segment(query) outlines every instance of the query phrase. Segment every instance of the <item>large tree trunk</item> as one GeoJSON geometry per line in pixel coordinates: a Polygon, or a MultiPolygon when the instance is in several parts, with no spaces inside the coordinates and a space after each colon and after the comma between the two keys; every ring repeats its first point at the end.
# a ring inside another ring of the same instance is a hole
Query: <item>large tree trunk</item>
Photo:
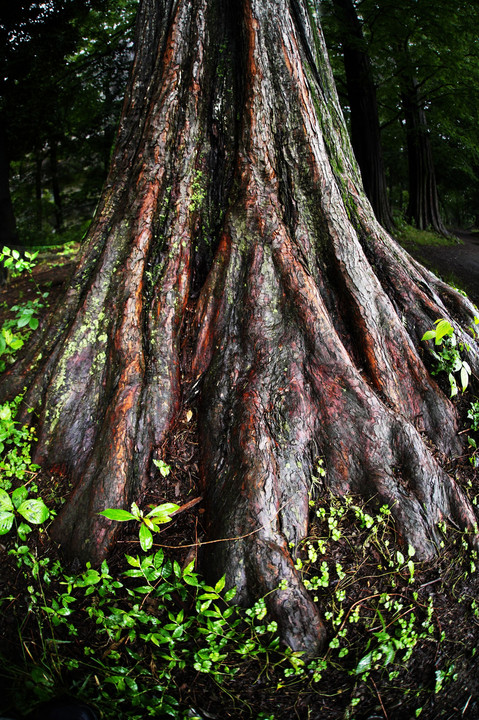
{"type": "MultiPolygon", "coordinates": [[[[136,56],[111,169],[98,212],[69,287],[50,324],[37,335],[24,359],[6,377],[1,392],[17,393],[28,383],[25,406],[35,408],[39,434],[38,460],[65,468],[77,485],[55,523],[55,535],[71,554],[98,562],[115,540],[117,525],[97,515],[105,507],[127,507],[142,492],[182,401],[196,402],[209,538],[232,538],[212,546],[203,566],[237,586],[239,599],[246,603],[266,593],[289,646],[315,653],[325,636],[319,614],[295,570],[290,550],[307,532],[309,494],[316,462],[321,457],[327,470],[324,491],[360,493],[392,506],[403,538],[423,557],[434,553],[437,522],[446,516],[471,529],[476,516],[453,479],[440,468],[428,447],[431,440],[443,453],[459,449],[454,408],[429,375],[418,350],[421,336],[439,316],[469,324],[474,308],[402,251],[378,224],[362,189],[330,73],[323,39],[306,3],[295,0],[145,0],[140,4],[136,56]]],[[[471,362],[478,371],[478,347],[471,341],[471,362]]]]}
{"type": "Polygon", "coordinates": [[[360,168],[364,189],[377,218],[386,230],[393,232],[395,227],[388,197],[382,150],[379,117],[375,85],[371,63],[359,18],[352,0],[333,0],[341,39],[351,122],[351,140],[354,152],[360,168]]]}

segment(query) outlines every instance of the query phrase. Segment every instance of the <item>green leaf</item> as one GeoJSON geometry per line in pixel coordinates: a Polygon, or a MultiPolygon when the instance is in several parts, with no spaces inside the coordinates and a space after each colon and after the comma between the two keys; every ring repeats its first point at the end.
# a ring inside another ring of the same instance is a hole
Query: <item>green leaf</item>
{"type": "Polygon", "coordinates": [[[146,525],[142,524],[140,528],[139,535],[140,544],[142,548],[145,552],[151,548],[153,544],[153,538],[152,534],[146,525]]]}
{"type": "Polygon", "coordinates": [[[155,466],[159,469],[161,474],[163,477],[167,477],[169,474],[171,469],[169,465],[162,460],[155,460],[154,458],[153,462],[155,466]]]}
{"type": "Polygon", "coordinates": [[[17,350],[21,348],[24,344],[23,340],[19,337],[15,337],[9,344],[12,350],[17,350]]]}
{"type": "Polygon", "coordinates": [[[230,602],[236,594],[237,590],[236,591],[236,587],[232,587],[225,595],[224,598],[226,602],[230,602]]]}
{"type": "Polygon", "coordinates": [[[215,590],[218,594],[219,593],[224,589],[225,585],[225,576],[223,575],[218,581],[215,586],[215,590]]]}
{"type": "Polygon", "coordinates": [[[440,320],[435,322],[437,323],[436,330],[436,338],[435,342],[437,346],[437,344],[441,344],[443,337],[448,336],[453,336],[454,331],[450,323],[446,320],[440,320]]]}
{"type": "Polygon", "coordinates": [[[32,330],[36,330],[37,329],[39,325],[39,321],[38,318],[32,317],[31,317],[29,321],[29,326],[32,330]]]}
{"type": "Polygon", "coordinates": [[[91,586],[97,584],[101,579],[100,573],[96,570],[89,568],[84,574],[83,572],[82,579],[85,586],[91,586]]]}
{"type": "Polygon", "coordinates": [[[356,675],[366,672],[371,669],[372,661],[372,653],[369,653],[361,659],[358,664],[355,671],[356,675]]]}
{"type": "Polygon", "coordinates": [[[30,322],[31,318],[31,314],[29,313],[27,314],[23,314],[17,321],[17,328],[20,329],[23,327],[27,326],[30,322]]]}
{"type": "Polygon", "coordinates": [[[12,511],[14,507],[12,501],[10,497],[6,491],[2,489],[0,489],[0,511],[12,511]]]}
{"type": "Polygon", "coordinates": [[[138,558],[135,558],[127,554],[125,554],[125,559],[127,560],[128,564],[134,567],[140,567],[140,562],[138,558]]]}
{"type": "Polygon", "coordinates": [[[193,575],[185,575],[183,579],[186,584],[193,587],[199,587],[199,581],[196,575],[197,574],[193,575]]]}
{"type": "MultiPolygon", "coordinates": [[[[146,516],[148,518],[154,517],[161,518],[166,518],[172,513],[178,510],[180,506],[176,504],[172,503],[164,503],[153,508],[146,516]]],[[[161,519],[159,522],[167,522],[168,520],[161,519]]]]}
{"type": "Polygon", "coordinates": [[[131,511],[135,519],[140,520],[142,517],[142,513],[139,508],[136,502],[131,503],[131,511]]]}
{"type": "Polygon", "coordinates": [[[18,536],[19,536],[21,540],[25,541],[27,534],[29,534],[32,530],[30,526],[26,523],[21,522],[17,529],[18,536]]]}
{"type": "Polygon", "coordinates": [[[23,502],[27,499],[28,495],[28,491],[25,486],[21,486],[13,491],[12,497],[13,504],[17,510],[23,502]]]}
{"type": "Polygon", "coordinates": [[[427,340],[432,339],[436,337],[436,331],[434,330],[429,330],[423,335],[422,340],[427,340]]]}
{"type": "Polygon", "coordinates": [[[450,397],[454,397],[458,394],[458,390],[456,381],[454,377],[450,372],[448,376],[451,390],[450,397]]]}
{"type": "Polygon", "coordinates": [[[465,391],[468,385],[470,372],[470,366],[465,362],[463,362],[460,375],[461,380],[462,390],[465,391]]]}
{"type": "Polygon", "coordinates": [[[10,512],[6,511],[0,511],[0,535],[3,535],[9,532],[12,527],[14,520],[14,514],[10,512]]]}
{"type": "Polygon", "coordinates": [[[114,520],[119,522],[123,522],[136,519],[134,515],[126,510],[118,509],[108,509],[98,513],[111,520],[114,520]]]}
{"type": "Polygon", "coordinates": [[[381,650],[383,650],[384,654],[384,666],[385,666],[394,661],[396,651],[393,645],[385,645],[381,646],[381,650]]]}
{"type": "Polygon", "coordinates": [[[18,508],[18,512],[29,522],[36,524],[40,524],[48,519],[50,512],[42,500],[38,498],[39,499],[29,499],[23,502],[18,508]]]}

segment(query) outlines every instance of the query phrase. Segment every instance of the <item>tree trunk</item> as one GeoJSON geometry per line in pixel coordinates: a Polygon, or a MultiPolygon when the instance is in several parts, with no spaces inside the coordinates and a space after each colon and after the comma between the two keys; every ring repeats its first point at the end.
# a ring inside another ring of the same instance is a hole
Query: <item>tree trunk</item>
{"type": "Polygon", "coordinates": [[[351,140],[355,156],[360,168],[364,189],[377,218],[386,230],[393,232],[395,227],[388,196],[381,141],[379,117],[373,72],[361,25],[352,0],[333,0],[339,26],[343,55],[351,122],[351,140]]]}
{"type": "MultiPolygon", "coordinates": [[[[126,507],[139,498],[149,476],[162,480],[154,465],[182,402],[197,407],[201,464],[209,539],[223,539],[202,560],[207,571],[237,586],[239,599],[245,604],[266,593],[286,641],[293,649],[316,653],[325,636],[319,613],[295,570],[291,549],[307,534],[309,494],[318,457],[327,469],[324,491],[359,493],[391,506],[403,537],[423,558],[434,553],[438,521],[447,516],[470,529],[476,515],[452,478],[441,469],[428,447],[431,440],[445,453],[459,448],[454,408],[429,375],[418,350],[420,338],[438,316],[469,324],[475,310],[469,302],[411,259],[379,226],[362,190],[333,83],[322,36],[305,0],[143,0],[139,9],[136,55],[114,155],[100,206],[70,284],[53,317],[30,344],[27,355],[4,377],[2,394],[18,393],[28,384],[24,406],[35,408],[39,439],[36,460],[67,470],[77,486],[55,522],[55,535],[70,554],[98,562],[113,544],[118,525],[97,514],[107,507],[126,507]]],[[[471,339],[470,363],[479,371],[479,350],[471,339]]]]}
{"type": "Polygon", "coordinates": [[[408,222],[415,225],[418,229],[424,230],[429,228],[446,237],[450,235],[443,222],[439,208],[439,202],[436,184],[435,170],[425,112],[417,81],[412,75],[406,77],[406,81],[402,96],[402,102],[406,124],[409,186],[409,199],[407,211],[408,222]]]}
{"type": "Polygon", "coordinates": [[[41,235],[43,227],[43,204],[42,200],[43,186],[43,177],[42,166],[43,162],[42,151],[37,145],[35,151],[35,223],[37,232],[41,235]]]}
{"type": "Polygon", "coordinates": [[[0,250],[4,245],[11,246],[18,242],[15,217],[11,198],[9,181],[10,167],[7,150],[6,132],[3,121],[0,120],[0,250]]]}
{"type": "Polygon", "coordinates": [[[55,220],[54,225],[56,232],[61,232],[63,229],[63,205],[59,179],[59,171],[57,145],[56,140],[52,139],[49,142],[49,148],[50,170],[52,191],[54,203],[54,214],[55,220]]]}

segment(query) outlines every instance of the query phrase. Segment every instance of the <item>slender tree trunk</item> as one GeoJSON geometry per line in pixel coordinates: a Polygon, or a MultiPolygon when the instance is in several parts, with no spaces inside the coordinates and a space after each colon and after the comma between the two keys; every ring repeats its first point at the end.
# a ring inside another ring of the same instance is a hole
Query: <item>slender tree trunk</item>
{"type": "Polygon", "coordinates": [[[18,243],[18,238],[15,217],[11,198],[9,181],[10,167],[7,151],[6,142],[6,135],[3,122],[0,119],[0,249],[5,245],[10,246],[18,243]]]}
{"type": "Polygon", "coordinates": [[[54,140],[50,140],[49,145],[50,172],[51,176],[51,184],[54,203],[54,208],[55,220],[54,227],[57,232],[61,232],[63,228],[63,205],[59,179],[59,172],[57,148],[57,142],[54,140]]]}
{"type": "MultiPolygon", "coordinates": [[[[39,438],[37,460],[65,469],[76,485],[55,523],[54,534],[70,554],[99,562],[114,541],[118,527],[97,512],[139,501],[148,478],[162,479],[151,460],[161,457],[163,443],[179,411],[191,407],[197,413],[201,467],[209,539],[221,539],[203,558],[203,568],[237,586],[239,601],[247,603],[265,594],[289,646],[315,654],[325,638],[319,613],[294,567],[294,546],[306,535],[312,477],[319,457],[327,470],[323,491],[359,493],[391,506],[402,536],[423,558],[434,554],[438,521],[449,516],[463,527],[474,528],[475,513],[451,476],[442,471],[428,445],[432,441],[443,453],[460,448],[453,407],[430,376],[419,349],[420,338],[437,317],[454,318],[455,325],[472,322],[473,305],[412,260],[380,227],[364,194],[335,91],[324,43],[308,3],[288,0],[142,0],[139,11],[136,54],[115,151],[101,203],[65,297],[15,368],[4,375],[2,395],[19,393],[27,383],[24,407],[34,407],[39,438]]],[[[478,346],[469,339],[471,365],[479,372],[478,346]]]]}
{"type": "Polygon", "coordinates": [[[409,201],[407,211],[408,221],[423,231],[429,228],[446,237],[450,235],[443,222],[439,208],[439,200],[437,191],[435,170],[426,117],[417,81],[411,74],[406,80],[402,96],[404,115],[406,122],[409,187],[409,201]]]}
{"type": "Polygon", "coordinates": [[[43,224],[43,205],[42,201],[43,181],[43,173],[42,169],[43,159],[41,150],[37,147],[35,150],[35,220],[36,230],[40,233],[42,232],[43,224]]]}
{"type": "Polygon", "coordinates": [[[333,0],[340,31],[351,121],[351,139],[354,152],[359,165],[365,192],[372,205],[376,217],[386,230],[392,232],[395,228],[388,196],[382,150],[380,127],[375,85],[372,67],[361,25],[352,0],[333,0]]]}

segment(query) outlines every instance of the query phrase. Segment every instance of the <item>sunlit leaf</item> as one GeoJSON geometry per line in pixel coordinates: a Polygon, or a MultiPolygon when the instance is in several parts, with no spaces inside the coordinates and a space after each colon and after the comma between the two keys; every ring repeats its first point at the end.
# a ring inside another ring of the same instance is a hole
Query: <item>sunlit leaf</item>
{"type": "Polygon", "coordinates": [[[40,524],[48,519],[50,512],[42,500],[38,498],[39,499],[29,499],[23,502],[18,508],[18,512],[29,522],[36,524],[40,524]]]}
{"type": "Polygon", "coordinates": [[[153,538],[152,534],[146,525],[142,524],[140,528],[139,535],[140,544],[142,548],[145,552],[151,548],[153,544],[153,538]]]}
{"type": "Polygon", "coordinates": [[[0,489],[0,511],[12,511],[14,506],[11,499],[7,492],[4,489],[0,489]]]}
{"type": "Polygon", "coordinates": [[[116,520],[114,521],[122,522],[136,519],[135,516],[131,513],[125,510],[121,509],[108,509],[98,513],[111,520],[116,520]]]}

